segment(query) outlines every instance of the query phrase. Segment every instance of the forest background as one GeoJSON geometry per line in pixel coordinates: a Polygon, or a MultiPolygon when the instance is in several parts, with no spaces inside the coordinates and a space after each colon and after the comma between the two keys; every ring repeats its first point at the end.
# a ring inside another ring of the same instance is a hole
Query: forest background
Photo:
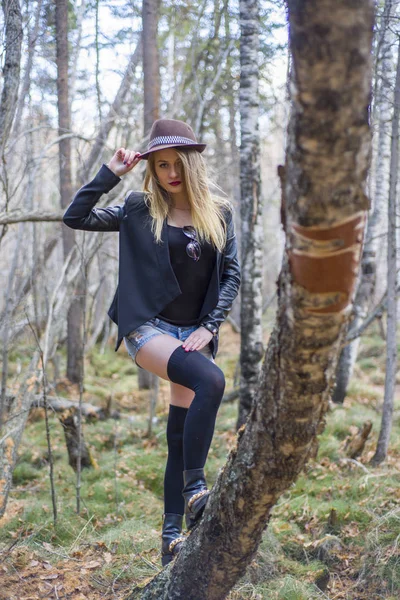
{"type": "MultiPolygon", "coordinates": [[[[218,363],[227,375],[228,386],[209,460],[209,476],[212,483],[236,442],[236,426],[243,422],[275,318],[277,280],[284,250],[278,165],[284,162],[290,106],[290,58],[284,2],[265,1],[256,6],[259,44],[256,55],[258,126],[250,133],[258,138],[257,175],[246,173],[243,165],[246,107],[240,95],[240,48],[243,41],[238,4],[233,2],[173,3],[87,2],[2,2],[2,97],[0,113],[1,180],[0,203],[0,322],[2,373],[0,413],[1,473],[0,598],[120,598],[159,570],[159,531],[162,514],[162,481],[166,450],[164,436],[169,394],[165,383],[140,377],[123,348],[114,353],[116,331],[106,314],[116,285],[118,252],[116,235],[72,234],[59,222],[73,195],[120,146],[144,150],[150,123],[160,115],[190,122],[199,139],[207,143],[207,159],[213,179],[232,201],[236,210],[236,229],[242,252],[246,241],[244,189],[259,178],[259,202],[253,280],[260,280],[251,297],[244,290],[222,330],[218,363]],[[251,369],[240,356],[244,338],[256,348],[251,369]],[[262,331],[257,323],[248,323],[243,315],[253,314],[261,310],[262,331]]],[[[377,2],[373,48],[373,91],[370,119],[373,138],[368,184],[371,211],[352,325],[357,342],[339,364],[340,389],[336,388],[319,450],[299,478],[279,500],[254,560],[229,595],[229,599],[398,598],[400,587],[400,511],[398,398],[396,394],[396,316],[386,298],[396,285],[397,205],[389,204],[397,163],[392,153],[398,121],[395,92],[398,88],[398,2],[377,2]],[[384,396],[391,424],[384,434],[385,456],[376,459],[384,396]],[[396,266],[387,267],[389,247],[396,266]]],[[[140,166],[105,198],[104,205],[123,200],[128,189],[141,189],[143,173],[140,166]]]]}

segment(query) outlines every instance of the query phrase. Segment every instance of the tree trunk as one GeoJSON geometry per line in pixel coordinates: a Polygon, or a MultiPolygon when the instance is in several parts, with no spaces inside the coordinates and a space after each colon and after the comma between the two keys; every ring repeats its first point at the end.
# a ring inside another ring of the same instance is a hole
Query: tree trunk
{"type": "Polygon", "coordinates": [[[79,431],[78,417],[76,409],[72,408],[65,411],[58,417],[63,427],[69,459],[69,464],[73,469],[76,472],[78,468],[78,457],[80,460],[80,468],[91,468],[95,466],[95,462],[83,437],[83,433],[79,431]]]}
{"type": "Polygon", "coordinates": [[[374,2],[345,0],[288,0],[290,25],[290,42],[293,55],[293,107],[288,136],[288,144],[283,181],[284,220],[287,237],[283,267],[279,280],[279,299],[277,324],[271,336],[261,374],[259,388],[248,419],[231,454],[212,491],[200,525],[190,534],[172,567],[165,569],[143,588],[132,590],[126,600],[174,600],[180,598],[187,600],[222,600],[242,575],[255,554],[273,507],[281,494],[288,489],[303,468],[323,423],[339,349],[353,300],[355,280],[361,256],[363,233],[368,205],[365,189],[370,143],[368,112],[371,82],[371,52],[374,2]]]}
{"type": "Polygon", "coordinates": [[[23,111],[25,104],[25,100],[28,96],[31,84],[31,76],[36,43],[39,31],[40,16],[42,7],[43,0],[38,0],[34,16],[34,24],[28,33],[28,55],[25,66],[23,79],[18,101],[13,129],[13,136],[17,136],[21,127],[23,111]]]}
{"type": "MultiPolygon", "coordinates": [[[[388,116],[391,112],[391,83],[393,34],[391,30],[390,23],[396,10],[397,3],[392,0],[386,0],[381,23],[381,33],[378,46],[377,69],[376,76],[378,80],[375,108],[378,126],[378,140],[376,154],[375,188],[373,212],[369,218],[365,244],[361,264],[361,275],[354,304],[352,320],[349,324],[349,330],[357,330],[366,317],[374,295],[376,280],[377,258],[380,242],[379,236],[382,226],[384,205],[387,197],[388,187],[387,167],[389,156],[390,123],[388,116]]],[[[336,384],[332,399],[336,403],[343,403],[345,398],[357,356],[359,344],[359,337],[345,347],[340,354],[336,375],[336,384]]]]}
{"type": "MultiPolygon", "coordinates": [[[[158,42],[157,38],[158,32],[159,5],[158,0],[143,0],[142,19],[142,24],[143,32],[142,36],[143,46],[143,66],[144,88],[144,136],[148,135],[154,121],[158,119],[160,115],[160,82],[159,65],[158,42]]],[[[153,394],[153,398],[157,399],[158,385],[158,379],[156,375],[139,368],[138,377],[138,385],[140,390],[145,389],[151,389],[153,394]]]]}
{"type": "Polygon", "coordinates": [[[240,205],[241,227],[241,304],[240,393],[239,410],[237,424],[238,428],[245,423],[258,387],[261,363],[263,355],[262,332],[262,258],[263,239],[260,163],[259,106],[258,80],[259,74],[258,62],[259,40],[259,13],[258,0],[240,0],[240,25],[241,29],[240,46],[240,62],[241,66],[240,81],[241,146],[240,163],[240,182],[241,194],[240,205]]]}
{"type": "Polygon", "coordinates": [[[22,39],[23,35],[22,18],[19,0],[14,0],[10,2],[6,0],[2,0],[2,7],[4,15],[5,31],[5,37],[4,41],[5,53],[4,65],[2,70],[4,78],[0,103],[0,154],[1,156],[8,139],[16,109],[17,102],[20,72],[21,52],[22,39]]]}
{"type": "Polygon", "coordinates": [[[5,309],[4,307],[5,317],[0,332],[2,341],[1,358],[2,368],[0,398],[0,431],[2,430],[3,422],[6,409],[6,392],[8,373],[8,358],[10,335],[11,316],[15,305],[13,291],[18,263],[20,259],[21,243],[24,232],[24,224],[19,225],[16,243],[16,247],[14,251],[9,273],[5,296],[5,309]]]}
{"type": "Polygon", "coordinates": [[[153,122],[159,118],[160,92],[159,58],[158,53],[158,42],[157,38],[158,30],[158,17],[159,5],[158,0],[143,0],[142,18],[143,22],[143,33],[142,37],[143,43],[143,70],[144,92],[144,136],[148,134],[153,122]]]}
{"type": "MultiPolygon", "coordinates": [[[[56,5],[57,79],[57,89],[59,136],[71,131],[70,122],[68,78],[68,0],[57,0],[56,5]]],[[[80,295],[82,287],[79,277],[76,289],[76,300],[71,304],[67,319],[68,336],[67,341],[67,378],[73,383],[78,383],[81,379],[83,359],[82,352],[82,303],[80,295]]],[[[71,139],[67,137],[60,140],[59,145],[59,171],[61,206],[64,210],[70,203],[72,199],[71,156],[71,139]]],[[[63,225],[62,229],[64,258],[69,254],[75,244],[75,232],[63,225]]]]}
{"type": "Polygon", "coordinates": [[[396,381],[397,359],[397,296],[396,292],[397,276],[397,255],[396,226],[397,218],[396,209],[399,154],[399,129],[400,107],[400,37],[398,47],[398,53],[394,99],[391,142],[390,175],[388,213],[388,236],[387,269],[388,288],[387,295],[387,320],[385,385],[382,420],[376,451],[371,461],[375,465],[384,461],[387,455],[393,418],[393,406],[396,381]]]}

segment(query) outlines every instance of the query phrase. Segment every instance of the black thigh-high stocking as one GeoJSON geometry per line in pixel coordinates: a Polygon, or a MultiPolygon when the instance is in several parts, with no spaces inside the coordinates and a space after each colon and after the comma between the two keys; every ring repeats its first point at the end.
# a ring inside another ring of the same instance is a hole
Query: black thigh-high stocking
{"type": "Polygon", "coordinates": [[[186,352],[181,345],[170,356],[167,367],[168,378],[172,381],[195,391],[195,396],[187,414],[184,428],[183,449],[184,469],[187,470],[200,468],[204,467],[214,431],[216,417],[223,396],[225,385],[225,379],[222,370],[200,353],[196,351],[186,352]]]}
{"type": "Polygon", "coordinates": [[[168,449],[168,456],[165,473],[164,482],[164,512],[182,515],[184,514],[184,501],[182,496],[184,463],[183,458],[183,436],[185,421],[188,411],[188,409],[170,404],[166,433],[168,449]]]}

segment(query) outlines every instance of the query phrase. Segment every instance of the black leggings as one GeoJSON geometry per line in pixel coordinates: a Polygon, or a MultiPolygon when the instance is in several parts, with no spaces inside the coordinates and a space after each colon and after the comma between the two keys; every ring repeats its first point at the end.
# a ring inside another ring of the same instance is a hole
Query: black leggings
{"type": "Polygon", "coordinates": [[[171,354],[167,367],[167,373],[170,380],[194,391],[195,396],[189,409],[171,406],[167,426],[168,458],[165,476],[165,512],[173,512],[177,514],[183,514],[183,500],[181,494],[183,486],[182,471],[204,467],[214,431],[216,417],[223,395],[225,387],[225,379],[222,370],[200,353],[196,351],[187,352],[180,346],[171,354]]]}

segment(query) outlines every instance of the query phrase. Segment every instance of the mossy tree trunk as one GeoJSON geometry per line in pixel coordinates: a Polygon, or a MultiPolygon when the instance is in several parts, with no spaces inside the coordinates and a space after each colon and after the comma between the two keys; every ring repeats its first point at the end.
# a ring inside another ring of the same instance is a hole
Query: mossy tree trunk
{"type": "Polygon", "coordinates": [[[256,552],[273,507],[282,493],[292,484],[304,466],[323,423],[340,345],[351,308],[357,271],[359,266],[368,200],[364,192],[370,149],[368,115],[371,81],[371,52],[374,0],[288,0],[291,50],[293,55],[292,108],[285,168],[281,168],[284,206],[283,211],[287,239],[282,271],[279,280],[279,301],[276,327],[271,336],[262,368],[259,388],[245,427],[241,431],[237,446],[232,452],[214,487],[200,525],[189,537],[175,563],[165,569],[142,589],[135,588],[126,599],[157,600],[222,600],[243,574],[256,552]]]}

